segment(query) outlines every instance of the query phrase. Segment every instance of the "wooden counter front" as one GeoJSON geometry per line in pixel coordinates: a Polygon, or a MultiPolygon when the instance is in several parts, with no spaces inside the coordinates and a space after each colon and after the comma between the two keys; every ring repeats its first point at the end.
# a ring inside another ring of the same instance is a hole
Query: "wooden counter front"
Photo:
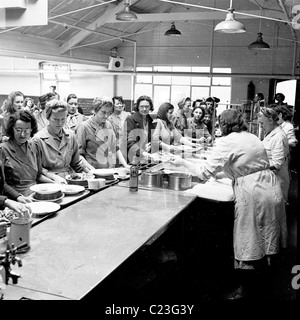
{"type": "Polygon", "coordinates": [[[44,298],[46,293],[72,299],[80,299],[97,285],[140,248],[158,234],[164,231],[182,210],[195,200],[196,196],[162,190],[160,193],[143,190],[136,192],[130,192],[128,188],[113,186],[78,202],[71,206],[58,212],[57,216],[42,223],[31,229],[30,239],[32,248],[26,253],[20,256],[24,265],[17,270],[21,275],[18,285],[30,290],[37,290],[43,292],[40,298],[44,298]]]}

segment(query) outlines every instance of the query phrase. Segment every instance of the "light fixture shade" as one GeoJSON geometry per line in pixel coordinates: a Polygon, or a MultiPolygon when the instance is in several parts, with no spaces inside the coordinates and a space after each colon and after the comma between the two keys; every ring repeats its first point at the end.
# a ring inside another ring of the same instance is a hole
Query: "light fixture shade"
{"type": "Polygon", "coordinates": [[[249,45],[248,48],[250,50],[270,50],[270,46],[265,42],[264,42],[262,38],[262,34],[263,33],[259,32],[257,38],[257,40],[249,45]]]}
{"type": "Polygon", "coordinates": [[[131,11],[129,9],[129,5],[128,3],[124,3],[125,7],[124,11],[123,11],[116,15],[116,20],[123,21],[129,21],[136,20],[138,19],[136,15],[131,11]]]}
{"type": "Polygon", "coordinates": [[[165,36],[181,36],[181,32],[180,31],[176,29],[174,22],[173,22],[170,29],[165,32],[165,36]]]}
{"type": "Polygon", "coordinates": [[[243,24],[235,20],[234,15],[233,13],[234,9],[230,8],[227,13],[225,21],[223,21],[216,25],[214,31],[225,33],[241,33],[246,32],[245,28],[243,24]]]}

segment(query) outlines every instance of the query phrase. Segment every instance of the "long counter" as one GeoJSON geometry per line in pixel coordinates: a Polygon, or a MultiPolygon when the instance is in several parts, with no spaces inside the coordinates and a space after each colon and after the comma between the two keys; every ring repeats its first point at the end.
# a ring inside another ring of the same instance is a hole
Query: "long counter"
{"type": "Polygon", "coordinates": [[[88,197],[60,211],[55,215],[32,228],[30,236],[31,248],[27,253],[20,255],[24,266],[15,270],[22,274],[17,285],[8,284],[6,299],[21,299],[26,294],[25,298],[32,299],[46,299],[49,294],[54,299],[80,299],[94,288],[140,248],[152,242],[163,233],[182,211],[195,200],[197,196],[162,189],[159,193],[141,189],[137,192],[130,192],[128,188],[113,186],[88,197]]]}

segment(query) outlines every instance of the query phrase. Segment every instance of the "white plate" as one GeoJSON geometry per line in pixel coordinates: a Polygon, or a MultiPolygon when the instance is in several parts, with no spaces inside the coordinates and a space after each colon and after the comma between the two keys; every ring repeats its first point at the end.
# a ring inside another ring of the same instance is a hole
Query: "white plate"
{"type": "Polygon", "coordinates": [[[65,195],[64,196],[64,192],[61,197],[54,199],[48,200],[50,199],[46,200],[41,200],[34,198],[34,194],[30,194],[29,197],[30,199],[36,202],[55,202],[62,199],[65,195]]]}
{"type": "Polygon", "coordinates": [[[31,207],[32,211],[32,214],[38,215],[39,216],[49,214],[57,211],[60,209],[60,205],[56,203],[45,201],[42,201],[38,202],[26,203],[31,207]]]}
{"type": "Polygon", "coordinates": [[[110,169],[94,169],[90,171],[92,172],[91,173],[97,176],[106,176],[115,174],[116,170],[110,169]]]}
{"type": "Polygon", "coordinates": [[[85,188],[84,187],[79,185],[74,185],[71,184],[67,185],[63,185],[62,188],[62,192],[66,195],[71,195],[76,194],[85,190],[85,188]]]}
{"type": "Polygon", "coordinates": [[[62,186],[61,184],[49,183],[40,183],[42,184],[37,184],[30,187],[30,190],[37,192],[41,194],[50,194],[61,190],[62,189],[61,186],[62,186]]]}

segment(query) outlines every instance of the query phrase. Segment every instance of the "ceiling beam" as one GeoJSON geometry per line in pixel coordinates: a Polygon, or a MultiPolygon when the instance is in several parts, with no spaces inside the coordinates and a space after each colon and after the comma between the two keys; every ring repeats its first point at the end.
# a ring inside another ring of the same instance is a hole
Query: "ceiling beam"
{"type": "Polygon", "coordinates": [[[86,48],[77,50],[75,53],[62,55],[59,54],[59,48],[62,43],[61,41],[46,39],[36,36],[24,35],[20,38],[19,34],[15,32],[11,32],[2,35],[1,37],[0,56],[20,57],[23,58],[45,60],[65,62],[69,62],[102,65],[107,65],[108,55],[100,53],[97,49],[86,48]]]}
{"type": "MultiPolygon", "coordinates": [[[[182,21],[203,20],[207,21],[208,20],[224,20],[226,16],[225,12],[220,12],[214,11],[216,12],[183,12],[163,13],[141,14],[137,14],[138,22],[147,22],[182,21]]],[[[278,12],[272,12],[271,18],[286,20],[284,13],[278,12]]],[[[239,11],[242,13],[246,13],[252,15],[261,16],[261,10],[249,10],[247,11],[239,11]]],[[[257,17],[236,14],[239,20],[244,19],[257,19],[257,17]]],[[[107,21],[107,23],[125,23],[128,21],[120,21],[115,20],[111,21],[107,21]]],[[[268,18],[267,13],[261,18],[268,18]]]]}
{"type": "MultiPolygon", "coordinates": [[[[125,7],[124,5],[124,1],[122,1],[116,6],[112,6],[107,9],[105,13],[87,26],[85,27],[88,29],[96,30],[98,28],[109,22],[116,21],[115,17],[119,12],[123,11],[125,7]]],[[[91,32],[82,30],[61,46],[60,50],[60,54],[63,54],[70,50],[74,46],[81,42],[91,34],[91,32]]],[[[132,5],[140,0],[131,0],[131,5],[132,5]]]]}

